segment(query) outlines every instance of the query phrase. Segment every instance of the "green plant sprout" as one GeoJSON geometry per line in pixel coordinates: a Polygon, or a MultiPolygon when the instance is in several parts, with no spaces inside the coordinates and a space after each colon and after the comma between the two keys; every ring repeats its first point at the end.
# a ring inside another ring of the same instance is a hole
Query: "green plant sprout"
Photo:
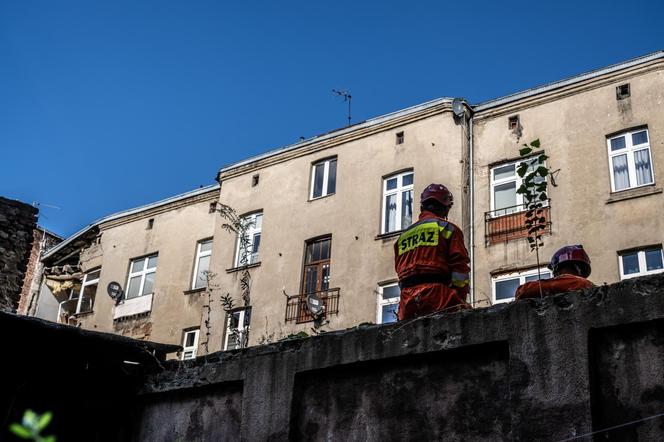
{"type": "Polygon", "coordinates": [[[50,411],[40,415],[31,410],[26,410],[23,416],[21,423],[12,423],[9,428],[12,433],[23,439],[32,440],[36,442],[55,442],[57,438],[53,435],[47,436],[42,436],[41,432],[48,426],[51,421],[53,416],[50,411]]]}
{"type": "Polygon", "coordinates": [[[550,174],[550,170],[544,165],[548,156],[541,152],[534,152],[540,148],[540,140],[536,139],[529,144],[523,144],[519,151],[520,157],[524,158],[515,171],[522,180],[521,186],[515,192],[522,195],[525,209],[525,224],[528,229],[528,234],[527,238],[531,251],[535,251],[536,255],[539,287],[541,297],[543,296],[541,282],[539,249],[543,246],[542,233],[548,228],[548,222],[544,214],[544,208],[549,199],[547,192],[548,184],[546,177],[550,174]]]}

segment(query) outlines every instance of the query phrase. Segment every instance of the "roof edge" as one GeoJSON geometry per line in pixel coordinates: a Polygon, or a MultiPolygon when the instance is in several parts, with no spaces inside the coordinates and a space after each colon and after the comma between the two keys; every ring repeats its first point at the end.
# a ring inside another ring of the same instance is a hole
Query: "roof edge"
{"type": "Polygon", "coordinates": [[[664,50],[660,50],[655,52],[604,67],[589,71],[566,78],[511,94],[501,97],[485,101],[473,106],[473,111],[478,112],[493,108],[525,98],[590,79],[603,75],[642,64],[653,60],[664,59],[664,50]]]}
{"type": "Polygon", "coordinates": [[[151,209],[209,192],[219,189],[220,185],[217,183],[179,194],[134,208],[114,213],[98,219],[85,227],[76,232],[54,247],[49,250],[42,258],[42,260],[47,259],[72,242],[89,231],[103,223],[139,213],[151,209]]]}
{"type": "Polygon", "coordinates": [[[370,127],[400,117],[404,116],[445,103],[450,103],[455,99],[452,97],[441,97],[423,103],[366,120],[348,127],[333,130],[324,134],[318,135],[298,142],[265,152],[231,164],[224,166],[219,170],[218,175],[223,173],[261,160],[267,158],[308,146],[323,141],[327,140],[365,128],[370,127]]]}

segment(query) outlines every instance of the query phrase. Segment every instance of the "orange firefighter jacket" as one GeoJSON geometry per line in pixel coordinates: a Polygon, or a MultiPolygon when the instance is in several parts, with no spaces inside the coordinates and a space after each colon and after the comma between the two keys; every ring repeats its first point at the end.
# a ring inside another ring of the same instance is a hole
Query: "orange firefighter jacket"
{"type": "Polygon", "coordinates": [[[454,224],[428,211],[424,211],[419,215],[419,220],[402,233],[394,245],[395,259],[395,269],[400,281],[401,293],[398,316],[401,321],[456,306],[467,306],[465,300],[469,290],[469,257],[465,247],[461,230],[454,224]]]}
{"type": "MultiPolygon", "coordinates": [[[[551,279],[541,280],[542,292],[542,296],[549,296],[565,292],[574,291],[594,287],[594,284],[585,278],[569,274],[563,274],[551,279]]],[[[532,298],[540,298],[539,281],[530,281],[518,287],[515,296],[516,299],[532,298]]]]}

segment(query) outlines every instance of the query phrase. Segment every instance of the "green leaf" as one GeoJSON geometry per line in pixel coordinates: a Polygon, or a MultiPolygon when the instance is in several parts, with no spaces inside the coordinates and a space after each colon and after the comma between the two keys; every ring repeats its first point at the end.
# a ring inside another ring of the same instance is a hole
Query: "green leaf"
{"type": "Polygon", "coordinates": [[[547,220],[543,217],[540,217],[538,221],[540,222],[538,223],[545,223],[546,221],[547,220]]]}
{"type": "Polygon", "coordinates": [[[528,210],[525,215],[527,217],[525,218],[530,218],[534,215],[534,211],[532,210],[528,210]]]}
{"type": "Polygon", "coordinates": [[[549,172],[548,168],[547,168],[544,166],[539,166],[536,170],[539,175],[543,177],[547,176],[549,172]]]}
{"type": "Polygon", "coordinates": [[[538,138],[530,143],[531,146],[535,148],[539,148],[540,146],[540,141],[538,138]]]}
{"type": "Polygon", "coordinates": [[[538,157],[538,161],[539,163],[543,163],[545,160],[549,158],[548,156],[544,154],[540,154],[538,157]]]}
{"type": "Polygon", "coordinates": [[[534,227],[532,227],[528,229],[528,233],[529,235],[535,233],[538,229],[538,227],[536,226],[534,227]]]}
{"type": "Polygon", "coordinates": [[[52,435],[42,438],[42,442],[56,442],[56,437],[53,435],[52,435]]]}
{"type": "Polygon", "coordinates": [[[539,198],[541,202],[542,201],[546,201],[548,198],[548,196],[544,193],[542,193],[539,198]]]}
{"type": "Polygon", "coordinates": [[[19,437],[24,439],[28,439],[31,438],[32,434],[30,430],[17,423],[15,423],[10,425],[10,431],[19,437]]]}
{"type": "Polygon", "coordinates": [[[523,177],[527,171],[528,167],[528,165],[524,163],[521,163],[517,168],[517,170],[516,171],[519,176],[519,177],[523,178],[523,177]]]}
{"type": "Polygon", "coordinates": [[[530,154],[531,153],[533,149],[529,147],[523,147],[525,148],[520,148],[519,151],[520,156],[525,156],[530,154]]]}
{"type": "Polygon", "coordinates": [[[42,430],[51,422],[52,418],[53,417],[52,412],[46,412],[40,416],[37,424],[37,428],[41,431],[42,430]]]}

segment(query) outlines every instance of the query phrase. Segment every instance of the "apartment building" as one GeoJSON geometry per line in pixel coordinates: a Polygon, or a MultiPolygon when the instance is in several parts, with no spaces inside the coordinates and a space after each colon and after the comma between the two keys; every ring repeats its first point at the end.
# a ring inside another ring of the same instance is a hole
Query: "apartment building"
{"type": "Polygon", "coordinates": [[[565,244],[583,244],[594,262],[591,280],[598,284],[663,271],[662,259],[664,196],[656,178],[664,172],[664,51],[473,106],[461,99],[443,98],[388,114],[223,167],[218,174],[219,184],[101,219],[47,252],[44,292],[58,301],[57,320],[88,328],[184,346],[183,358],[275,340],[303,331],[311,333],[315,323],[306,304],[310,297],[325,306],[325,317],[315,330],[337,330],[367,323],[393,322],[400,295],[394,268],[393,245],[400,232],[418,218],[420,191],[431,182],[445,183],[456,198],[449,219],[462,229],[472,258],[471,303],[477,307],[512,301],[517,285],[537,277],[537,262],[527,243],[523,203],[516,191],[521,182],[514,171],[522,160],[517,147],[539,138],[551,172],[545,217],[548,225],[540,255],[540,271],[544,277],[551,276],[545,266],[554,250],[565,244]],[[234,221],[219,214],[230,206],[242,234],[227,226],[234,221]],[[122,290],[117,300],[106,294],[108,283],[117,282],[122,290]]]}
{"type": "Polygon", "coordinates": [[[126,335],[134,338],[175,344],[188,343],[187,357],[194,357],[198,346],[203,307],[208,302],[203,294],[207,283],[206,273],[210,265],[216,215],[209,208],[218,199],[219,185],[212,185],[133,209],[109,215],[87,226],[46,253],[42,260],[45,270],[37,310],[45,303],[58,306],[48,319],[89,329],[126,335]],[[121,289],[121,296],[112,299],[107,286],[114,281],[121,289]]]}
{"type": "MultiPolygon", "coordinates": [[[[616,282],[623,279],[662,271],[662,244],[664,240],[664,199],[662,189],[664,166],[664,52],[654,54],[475,106],[473,121],[474,232],[475,238],[473,274],[475,298],[483,305],[511,301],[517,285],[537,277],[536,257],[524,239],[527,231],[523,223],[523,202],[515,190],[522,184],[514,169],[519,161],[518,147],[535,139],[541,140],[541,149],[548,157],[546,166],[554,172],[548,183],[548,206],[544,215],[550,224],[541,253],[542,263],[547,264],[554,251],[566,244],[582,244],[592,259],[591,280],[597,284],[616,282]]],[[[542,266],[544,277],[550,277],[550,272],[542,266]]]]}
{"type": "Polygon", "coordinates": [[[221,187],[219,200],[245,218],[250,227],[247,233],[248,244],[242,245],[238,237],[216,226],[212,267],[220,292],[234,294],[238,307],[226,321],[224,310],[213,311],[213,324],[227,324],[224,334],[214,333],[212,348],[231,348],[236,344],[227,338],[235,330],[244,335],[250,327],[249,345],[302,331],[311,332],[313,318],[307,313],[305,293],[317,293],[326,308],[326,330],[344,329],[361,323],[394,321],[399,294],[393,260],[393,244],[400,232],[418,218],[419,191],[431,182],[444,182],[454,192],[457,201],[450,216],[462,228],[468,227],[464,221],[465,183],[463,163],[468,151],[468,131],[465,113],[469,108],[463,101],[443,98],[384,116],[283,148],[221,169],[218,177],[221,187]],[[248,268],[251,277],[250,304],[245,306],[240,297],[243,269],[248,268]]]}

